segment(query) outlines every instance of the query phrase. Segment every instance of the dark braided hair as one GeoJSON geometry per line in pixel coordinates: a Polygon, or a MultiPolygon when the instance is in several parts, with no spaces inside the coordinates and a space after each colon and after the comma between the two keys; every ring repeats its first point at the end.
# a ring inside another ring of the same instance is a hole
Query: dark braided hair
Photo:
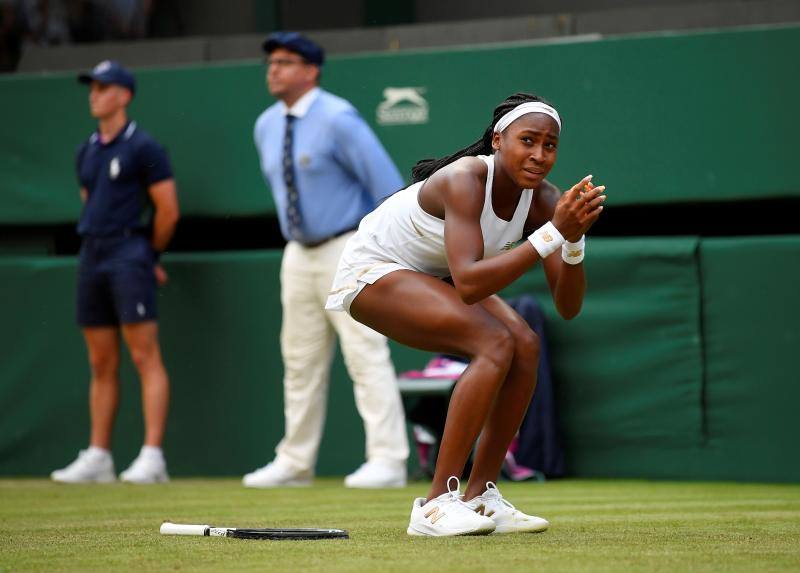
{"type": "Polygon", "coordinates": [[[492,122],[486,130],[481,138],[470,145],[448,156],[438,159],[424,159],[417,162],[412,169],[412,184],[428,178],[435,172],[449,164],[463,157],[492,154],[492,139],[494,126],[502,116],[522,103],[531,102],[540,102],[551,105],[548,101],[534,94],[519,92],[510,96],[495,108],[492,122]]]}

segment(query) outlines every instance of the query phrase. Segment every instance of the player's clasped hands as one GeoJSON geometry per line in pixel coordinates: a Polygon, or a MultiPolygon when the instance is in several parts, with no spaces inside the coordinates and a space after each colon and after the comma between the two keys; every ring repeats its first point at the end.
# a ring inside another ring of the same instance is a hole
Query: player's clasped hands
{"type": "Polygon", "coordinates": [[[588,175],[561,196],[556,206],[552,221],[553,225],[557,228],[567,241],[576,242],[581,238],[598,219],[603,209],[603,203],[606,198],[604,185],[596,186],[592,183],[592,175],[588,175]]]}

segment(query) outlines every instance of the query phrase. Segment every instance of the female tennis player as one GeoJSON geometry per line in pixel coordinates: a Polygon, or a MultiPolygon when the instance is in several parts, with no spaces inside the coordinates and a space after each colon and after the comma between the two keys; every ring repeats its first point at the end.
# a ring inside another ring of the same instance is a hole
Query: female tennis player
{"type": "Polygon", "coordinates": [[[497,294],[541,260],[557,311],[567,320],[578,315],[586,289],[583,266],[585,234],[601,214],[605,187],[593,185],[589,174],[563,195],[544,179],[555,164],[562,120],[554,108],[537,96],[518,92],[496,107],[492,123],[479,141],[441,160],[423,160],[413,168],[413,184],[393,195],[362,220],[358,230],[346,246],[325,308],[349,312],[355,319],[397,341],[421,350],[466,356],[471,361],[452,394],[432,485],[427,499],[414,500],[408,535],[446,536],[545,530],[547,520],[522,513],[502,497],[495,484],[507,449],[521,423],[535,388],[540,342],[527,325],[497,294]],[[480,438],[465,495],[460,495],[458,479],[479,434],[480,438]]]}

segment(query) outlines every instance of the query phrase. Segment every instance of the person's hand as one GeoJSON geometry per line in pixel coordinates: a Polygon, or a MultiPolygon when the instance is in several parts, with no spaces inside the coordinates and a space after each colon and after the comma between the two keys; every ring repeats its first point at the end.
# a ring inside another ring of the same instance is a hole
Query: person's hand
{"type": "Polygon", "coordinates": [[[594,186],[591,180],[593,175],[588,175],[562,195],[556,205],[552,223],[568,242],[577,242],[589,229],[599,217],[603,209],[602,204],[606,197],[604,193],[606,186],[594,186]]]}
{"type": "Polygon", "coordinates": [[[154,265],[154,272],[157,284],[160,287],[165,285],[168,281],[168,275],[163,267],[159,262],[154,265]]]}

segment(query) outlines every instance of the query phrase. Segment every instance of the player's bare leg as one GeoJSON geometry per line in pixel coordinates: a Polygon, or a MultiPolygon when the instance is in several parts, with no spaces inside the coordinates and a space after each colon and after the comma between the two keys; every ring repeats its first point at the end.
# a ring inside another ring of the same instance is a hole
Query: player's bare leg
{"type": "Polygon", "coordinates": [[[434,498],[448,491],[447,482],[451,476],[460,476],[473,445],[485,423],[499,391],[509,371],[514,353],[514,340],[508,328],[481,305],[467,305],[462,301],[453,287],[437,279],[424,274],[401,270],[390,273],[363,290],[352,303],[351,312],[355,319],[401,343],[423,350],[461,355],[471,358],[470,365],[462,375],[452,395],[434,476],[428,499],[434,498]]]}
{"type": "Polygon", "coordinates": [[[509,370],[485,425],[479,441],[468,485],[465,491],[465,498],[470,499],[484,492],[487,481],[496,482],[509,445],[520,426],[530,403],[536,386],[540,347],[539,338],[516,312],[497,296],[492,296],[481,302],[482,306],[505,325],[511,333],[514,341],[514,356],[509,370]]]}

